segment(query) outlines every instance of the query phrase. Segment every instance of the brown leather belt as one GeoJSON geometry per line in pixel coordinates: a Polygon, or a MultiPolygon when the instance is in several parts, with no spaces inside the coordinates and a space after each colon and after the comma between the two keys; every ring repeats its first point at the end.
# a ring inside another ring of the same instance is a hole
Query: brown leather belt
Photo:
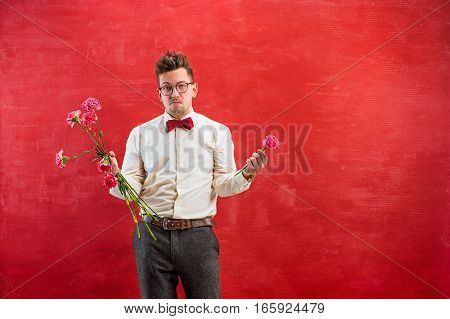
{"type": "Polygon", "coordinates": [[[160,227],[166,230],[191,229],[190,228],[196,227],[209,226],[213,226],[217,227],[217,223],[210,217],[208,217],[201,219],[172,219],[167,217],[161,218],[158,220],[152,220],[151,223],[160,227]]]}

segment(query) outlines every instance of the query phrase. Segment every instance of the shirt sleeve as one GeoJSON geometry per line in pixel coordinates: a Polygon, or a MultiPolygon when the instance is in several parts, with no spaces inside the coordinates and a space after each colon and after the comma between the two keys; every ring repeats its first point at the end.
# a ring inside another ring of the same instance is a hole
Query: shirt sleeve
{"type": "Polygon", "coordinates": [[[248,182],[243,175],[242,172],[236,175],[237,170],[234,155],[234,145],[229,127],[221,126],[217,134],[216,145],[214,152],[214,162],[213,183],[213,187],[218,196],[225,197],[235,195],[245,191],[249,188],[254,178],[253,176],[248,182]]]}
{"type": "MultiPolygon", "coordinates": [[[[122,166],[121,173],[127,181],[133,188],[137,194],[140,194],[146,175],[142,158],[140,150],[140,140],[139,127],[135,127],[131,132],[128,138],[126,145],[126,149],[124,157],[122,166]]],[[[115,188],[110,188],[109,193],[114,196],[120,199],[124,199],[123,195],[120,192],[118,186],[113,187],[115,188]]]]}

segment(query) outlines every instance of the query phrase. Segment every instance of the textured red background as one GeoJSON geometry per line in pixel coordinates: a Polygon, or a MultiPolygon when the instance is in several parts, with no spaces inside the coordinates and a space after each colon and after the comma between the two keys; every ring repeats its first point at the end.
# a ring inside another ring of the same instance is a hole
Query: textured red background
{"type": "MultiPolygon", "coordinates": [[[[61,147],[70,155],[91,146],[78,129],[70,130],[64,122],[66,115],[90,95],[103,101],[101,116],[107,144],[123,159],[125,142],[131,128],[163,113],[155,93],[154,62],[164,50],[177,49],[189,54],[200,90],[194,109],[224,124],[273,123],[284,126],[310,123],[311,129],[303,150],[312,172],[304,175],[295,156],[296,141],[285,136],[272,166],[296,168],[296,173],[266,171],[256,178],[250,190],[238,196],[219,199],[216,231],[220,245],[223,298],[444,298],[450,295],[449,144],[449,116],[450,6],[443,1],[166,1],[0,1],[1,98],[0,293],[6,298],[139,298],[132,243],[133,222],[123,203],[108,194],[89,159],[72,162],[64,169],[55,168],[54,155],[61,147]]],[[[237,149],[246,149],[235,156],[239,167],[260,141],[241,135],[239,128],[232,131],[237,149]]]]}

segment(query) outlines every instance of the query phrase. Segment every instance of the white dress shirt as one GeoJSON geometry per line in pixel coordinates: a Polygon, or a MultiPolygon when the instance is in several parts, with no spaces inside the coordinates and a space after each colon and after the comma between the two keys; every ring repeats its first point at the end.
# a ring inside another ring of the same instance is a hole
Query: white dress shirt
{"type": "MultiPolygon", "coordinates": [[[[185,118],[191,117],[195,126],[190,130],[178,127],[166,133],[166,122],[174,118],[166,112],[147,122],[133,128],[128,138],[121,173],[143,199],[159,216],[180,219],[196,219],[215,216],[217,196],[223,197],[238,194],[249,189],[254,176],[248,182],[241,173],[235,176],[237,170],[234,155],[234,146],[231,133],[228,127],[192,110],[185,118]]],[[[117,186],[109,190],[110,194],[120,199],[124,199],[117,186]]]]}

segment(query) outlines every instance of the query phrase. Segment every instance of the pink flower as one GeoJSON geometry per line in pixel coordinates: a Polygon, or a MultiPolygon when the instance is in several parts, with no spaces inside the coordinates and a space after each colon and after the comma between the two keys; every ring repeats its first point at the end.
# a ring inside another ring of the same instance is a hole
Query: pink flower
{"type": "Polygon", "coordinates": [[[70,157],[64,156],[62,155],[64,151],[61,149],[56,155],[56,165],[60,168],[62,168],[66,166],[65,163],[67,161],[71,158],[70,157]]]}
{"type": "Polygon", "coordinates": [[[276,137],[272,135],[269,135],[265,137],[263,141],[263,147],[272,150],[278,147],[279,145],[279,141],[276,137]]]}
{"type": "Polygon", "coordinates": [[[101,104],[99,100],[95,98],[88,98],[82,103],[82,107],[83,107],[85,111],[89,112],[93,111],[91,112],[99,111],[101,108],[101,104]]]}
{"type": "Polygon", "coordinates": [[[118,181],[118,179],[112,174],[107,174],[104,176],[103,185],[109,188],[113,188],[117,185],[118,181]]]}
{"type": "Polygon", "coordinates": [[[81,115],[81,123],[85,126],[89,126],[92,124],[96,123],[98,119],[97,115],[93,111],[89,111],[84,113],[81,115]]]}
{"type": "Polygon", "coordinates": [[[103,172],[107,173],[111,171],[112,165],[110,164],[105,163],[100,161],[101,162],[97,162],[97,168],[100,173],[104,173],[103,172]]]}
{"type": "Polygon", "coordinates": [[[76,111],[69,112],[66,121],[68,126],[69,125],[70,125],[72,129],[73,127],[76,123],[79,123],[79,119],[81,112],[80,110],[76,110],[76,111]]]}

